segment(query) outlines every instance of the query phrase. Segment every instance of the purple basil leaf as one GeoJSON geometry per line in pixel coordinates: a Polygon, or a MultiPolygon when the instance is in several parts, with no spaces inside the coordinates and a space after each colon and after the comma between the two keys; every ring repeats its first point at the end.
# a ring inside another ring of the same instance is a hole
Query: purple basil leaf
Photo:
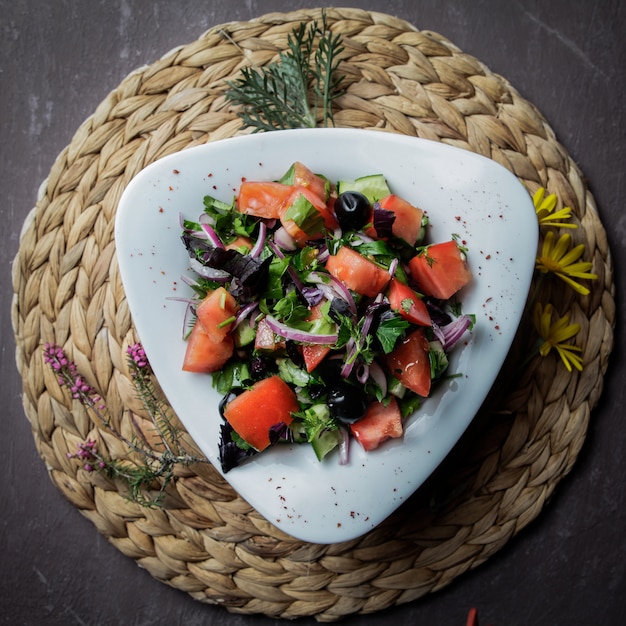
{"type": "Polygon", "coordinates": [[[388,238],[392,237],[392,230],[393,224],[396,218],[395,213],[391,211],[382,208],[379,203],[375,203],[373,207],[373,225],[379,238],[388,238]]]}

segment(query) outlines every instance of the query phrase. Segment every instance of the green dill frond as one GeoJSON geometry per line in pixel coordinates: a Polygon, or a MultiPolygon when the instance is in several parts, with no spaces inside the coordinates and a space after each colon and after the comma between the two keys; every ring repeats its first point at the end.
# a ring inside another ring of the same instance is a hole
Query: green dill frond
{"type": "Polygon", "coordinates": [[[255,132],[301,128],[314,128],[317,124],[318,112],[321,108],[324,127],[333,122],[332,101],[340,95],[340,86],[342,79],[337,73],[340,61],[339,56],[343,49],[340,35],[334,35],[327,29],[324,17],[322,28],[315,22],[308,25],[303,23],[293,29],[288,38],[287,50],[281,53],[277,61],[262,68],[242,68],[240,78],[228,83],[229,89],[226,94],[226,99],[241,106],[240,116],[245,127],[251,127],[255,132]]]}
{"type": "Polygon", "coordinates": [[[340,61],[339,55],[344,51],[341,35],[333,35],[327,29],[324,21],[323,29],[320,33],[318,48],[315,54],[315,78],[314,87],[317,99],[322,103],[324,126],[327,126],[329,121],[334,126],[334,119],[332,109],[332,102],[344,92],[340,87],[344,77],[337,74],[340,61]]]}

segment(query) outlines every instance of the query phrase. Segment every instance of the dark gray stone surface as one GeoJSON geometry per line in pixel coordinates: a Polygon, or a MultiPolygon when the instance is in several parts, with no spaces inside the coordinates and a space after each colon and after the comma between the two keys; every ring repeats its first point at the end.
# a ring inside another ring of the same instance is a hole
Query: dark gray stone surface
{"type": "MultiPolygon", "coordinates": [[[[319,6],[318,2],[285,3],[274,0],[231,0],[222,3],[187,0],[183,2],[116,0],[1,0],[0,5],[0,220],[1,226],[0,391],[4,408],[0,425],[0,624],[53,626],[60,625],[222,624],[259,626],[279,623],[263,617],[229,615],[222,609],[198,603],[185,594],[161,584],[110,545],[54,488],[36,451],[21,404],[21,382],[15,367],[10,311],[11,290],[10,265],[17,250],[21,224],[35,202],[38,187],[78,126],[132,69],[154,61],[174,47],[194,40],[206,29],[226,21],[246,20],[270,11],[319,6]]],[[[478,606],[482,624],[509,626],[535,624],[624,624],[626,603],[626,429],[624,419],[624,334],[618,325],[614,351],[600,404],[593,413],[588,437],[577,464],[536,521],[483,566],[458,578],[451,586],[414,603],[371,616],[348,618],[345,624],[462,625],[469,607],[478,606]]],[[[588,178],[609,238],[615,260],[618,310],[622,311],[626,239],[625,184],[626,156],[624,90],[625,66],[626,4],[618,0],[497,1],[375,0],[353,2],[351,6],[394,14],[422,28],[437,31],[505,77],[541,111],[588,178]]]]}

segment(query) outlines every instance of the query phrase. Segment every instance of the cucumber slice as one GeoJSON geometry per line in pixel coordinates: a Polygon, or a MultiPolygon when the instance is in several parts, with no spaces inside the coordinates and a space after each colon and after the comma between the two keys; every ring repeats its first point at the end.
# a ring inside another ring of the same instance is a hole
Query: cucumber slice
{"type": "Polygon", "coordinates": [[[321,461],[329,452],[340,444],[342,440],[342,434],[335,426],[334,422],[331,417],[329,409],[327,405],[321,403],[313,405],[305,410],[302,416],[304,430],[307,440],[311,445],[319,461],[321,461]]]}
{"type": "Polygon", "coordinates": [[[366,196],[372,204],[391,193],[386,180],[382,174],[374,174],[361,177],[351,181],[338,181],[337,188],[338,193],[342,193],[346,191],[356,191],[361,193],[366,196]]]}
{"type": "Polygon", "coordinates": [[[342,436],[338,429],[333,430],[324,430],[317,435],[311,442],[313,448],[317,458],[320,461],[331,451],[340,444],[342,440],[342,436]]]}
{"type": "Polygon", "coordinates": [[[256,331],[251,325],[247,323],[240,324],[234,331],[233,334],[235,345],[239,348],[243,347],[252,343],[255,339],[256,335],[256,331]]]}
{"type": "Polygon", "coordinates": [[[404,398],[406,393],[407,389],[398,379],[392,376],[388,381],[388,393],[400,399],[404,398]]]}

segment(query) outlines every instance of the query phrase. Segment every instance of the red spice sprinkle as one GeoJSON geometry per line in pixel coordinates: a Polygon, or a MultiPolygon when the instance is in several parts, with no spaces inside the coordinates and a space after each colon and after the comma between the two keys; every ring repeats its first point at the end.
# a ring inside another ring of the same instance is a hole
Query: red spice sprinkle
{"type": "Polygon", "coordinates": [[[177,169],[174,169],[173,172],[176,176],[177,175],[181,172],[177,169]]]}
{"type": "Polygon", "coordinates": [[[164,209],[161,207],[159,207],[159,212],[162,213],[164,212],[164,209]]]}
{"type": "Polygon", "coordinates": [[[213,176],[213,173],[209,173],[208,176],[209,178],[213,176]]]}
{"type": "Polygon", "coordinates": [[[246,180],[246,177],[243,177],[242,175],[241,180],[243,182],[247,181],[246,180]]]}
{"type": "Polygon", "coordinates": [[[485,257],[488,261],[491,257],[491,254],[489,254],[485,257]]]}
{"type": "Polygon", "coordinates": [[[173,191],[173,187],[171,186],[169,186],[169,190],[172,191],[173,191]]]}
{"type": "Polygon", "coordinates": [[[455,220],[457,221],[461,221],[461,216],[455,216],[455,220]]]}

